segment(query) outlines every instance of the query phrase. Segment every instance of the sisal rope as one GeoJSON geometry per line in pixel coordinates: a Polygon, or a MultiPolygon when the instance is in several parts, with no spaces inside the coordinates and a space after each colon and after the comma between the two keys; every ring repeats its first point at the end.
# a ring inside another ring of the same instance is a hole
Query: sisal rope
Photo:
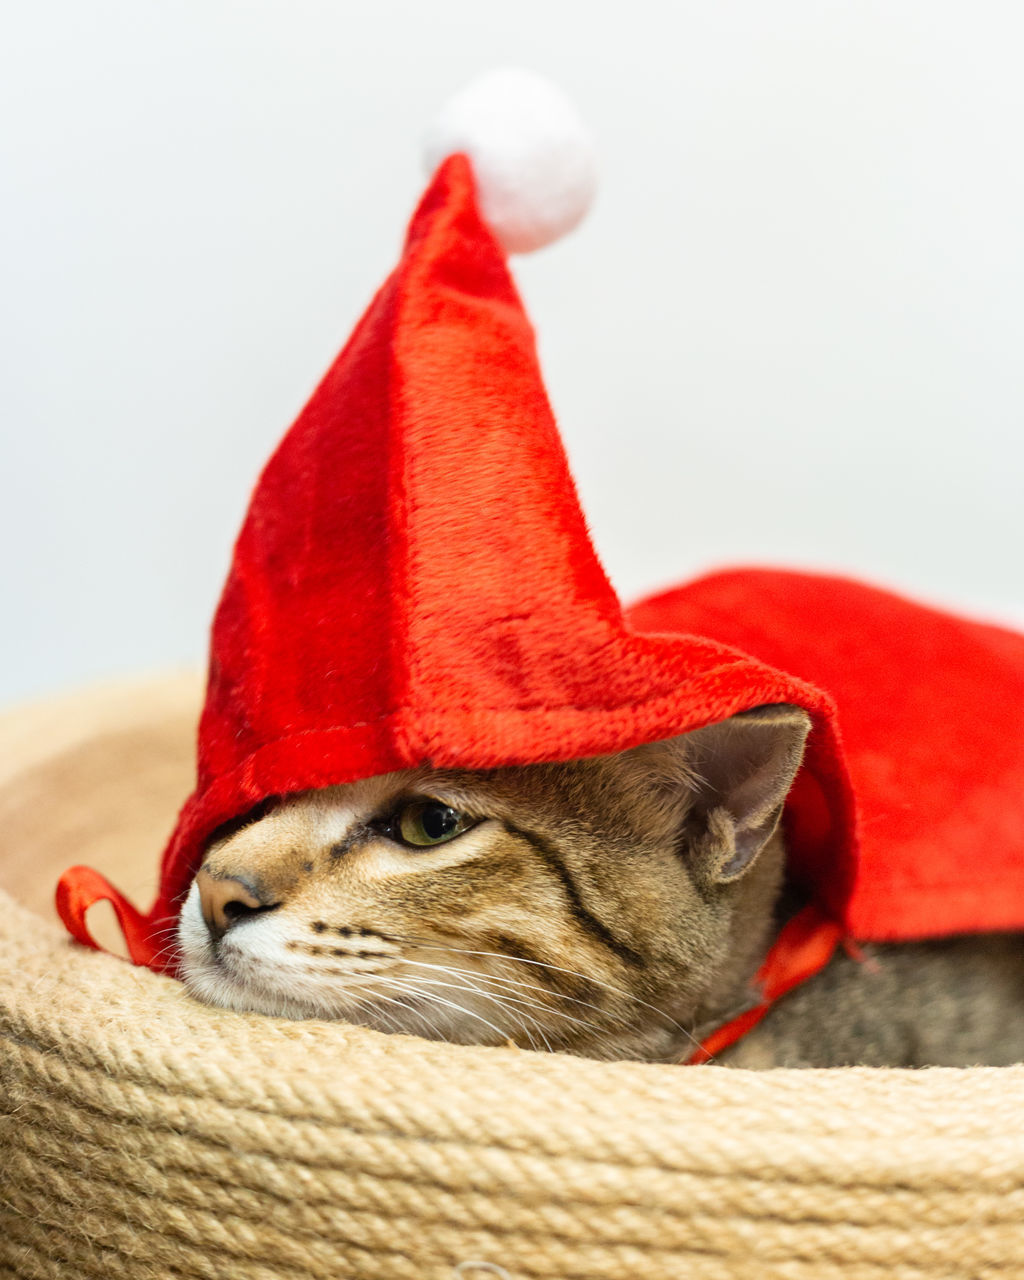
{"type": "Polygon", "coordinates": [[[27,766],[0,772],[0,881],[19,891],[0,898],[0,1274],[34,1280],[472,1280],[505,1275],[512,1280],[925,1280],[1024,1277],[1024,1069],[770,1072],[597,1063],[513,1050],[456,1048],[329,1023],[296,1023],[215,1011],[189,1001],[175,982],[75,946],[43,912],[57,871],[74,861],[92,862],[130,888],[150,874],[186,775],[195,687],[179,681],[96,702],[95,734],[50,717],[33,737],[30,711],[16,715],[27,766]],[[53,752],[39,740],[59,727],[53,752]]]}

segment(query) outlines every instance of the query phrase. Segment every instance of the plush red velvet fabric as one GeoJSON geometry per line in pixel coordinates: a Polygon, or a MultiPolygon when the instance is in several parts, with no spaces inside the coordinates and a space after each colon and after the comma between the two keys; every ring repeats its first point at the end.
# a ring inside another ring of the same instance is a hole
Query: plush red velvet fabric
{"type": "Polygon", "coordinates": [[[75,938],[92,946],[84,914],[101,897],[115,902],[135,962],[162,968],[161,933],[176,914],[211,832],[266,798],[419,764],[471,767],[577,758],[673,736],[760,704],[789,701],[806,707],[815,721],[804,766],[786,813],[794,866],[812,891],[816,943],[778,949],[769,987],[781,991],[804,973],[812,951],[820,968],[842,929],[862,938],[906,937],[1024,924],[1022,849],[1024,639],[926,610],[883,593],[835,580],[757,571],[720,575],[649,600],[625,615],[593,552],[540,376],[532,333],[497,243],[478,215],[469,162],[457,155],[442,164],[412,221],[403,257],[263,472],[252,499],[213,627],[208,690],[198,740],[198,780],[164,855],[157,903],[142,916],[95,872],[73,867],[58,886],[58,909],[75,938]],[[851,776],[864,817],[865,858],[858,867],[851,776]],[[849,754],[841,749],[832,694],[838,698],[849,754]]]}

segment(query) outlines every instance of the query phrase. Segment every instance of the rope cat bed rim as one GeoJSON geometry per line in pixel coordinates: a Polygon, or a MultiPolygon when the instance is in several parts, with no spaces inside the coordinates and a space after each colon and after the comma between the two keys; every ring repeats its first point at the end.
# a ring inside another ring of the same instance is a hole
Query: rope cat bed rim
{"type": "MultiPolygon", "coordinates": [[[[1024,1275],[1024,1067],[967,1070],[767,1072],[599,1063],[505,1049],[459,1048],[321,1022],[293,1023],[214,1011],[186,999],[178,983],[73,945],[58,926],[4,894],[0,900],[0,1276],[275,1279],[347,1276],[436,1280],[507,1273],[511,1277],[859,1278],[1024,1275]]],[[[6,819],[3,866],[20,859],[43,865],[40,852],[59,832],[60,857],[81,830],[103,843],[102,807],[137,781],[123,772],[90,799],[39,804],[41,779],[101,771],[127,734],[139,779],[153,759],[184,752],[198,692],[192,680],[162,679],[67,698],[0,717],[0,820],[6,819]]],[[[149,815],[156,831],[174,817],[168,809],[149,815]]]]}

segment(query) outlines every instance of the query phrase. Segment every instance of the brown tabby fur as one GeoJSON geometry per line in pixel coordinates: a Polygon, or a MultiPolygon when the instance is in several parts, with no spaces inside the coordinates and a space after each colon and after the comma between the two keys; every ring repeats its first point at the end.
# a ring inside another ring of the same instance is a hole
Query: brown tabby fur
{"type": "MultiPolygon", "coordinates": [[[[462,1043],[507,1044],[595,1057],[675,1061],[686,1058],[701,1036],[751,1002],[750,981],[778,925],[785,855],[776,820],[800,758],[807,725],[803,712],[777,706],[696,733],[604,758],[476,772],[410,771],[293,797],[211,846],[183,913],[179,936],[185,980],[193,994],[214,1004],[294,1017],[333,1017],[462,1043]],[[449,843],[419,851],[394,843],[373,824],[412,797],[435,798],[482,821],[449,843]]],[[[779,1003],[763,1023],[720,1060],[745,1067],[1002,1063],[1024,1059],[1024,938],[1008,935],[876,948],[862,961],[840,954],[823,973],[779,1003]]]]}

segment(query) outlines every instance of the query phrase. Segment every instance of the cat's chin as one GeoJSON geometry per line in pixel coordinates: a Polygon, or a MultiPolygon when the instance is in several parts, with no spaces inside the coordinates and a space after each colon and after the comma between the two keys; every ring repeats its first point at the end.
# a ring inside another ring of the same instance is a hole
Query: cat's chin
{"type": "Polygon", "coordinates": [[[288,972],[285,965],[269,963],[243,950],[231,947],[214,947],[203,920],[194,888],[183,907],[178,926],[179,976],[191,996],[205,1004],[238,1012],[254,1013],[297,1020],[322,1019],[363,1023],[357,997],[340,991],[315,989],[304,974],[288,972]]]}
{"type": "Polygon", "coordinates": [[[293,1019],[323,1018],[352,1020],[338,1002],[314,998],[301,991],[289,991],[280,981],[272,989],[253,975],[241,974],[235,970],[230,959],[212,955],[199,961],[187,958],[182,961],[179,975],[190,995],[202,1003],[238,1012],[246,1012],[293,1019]]]}
{"type": "Polygon", "coordinates": [[[440,1019],[425,1001],[407,997],[399,1007],[393,1001],[375,1005],[372,994],[347,992],[343,989],[312,989],[308,978],[278,971],[261,976],[259,963],[244,955],[218,952],[206,941],[196,949],[185,946],[178,973],[190,996],[207,1005],[238,1012],[297,1020],[323,1020],[348,1023],[385,1033],[397,1033],[457,1043],[481,1043],[479,1038],[468,1034],[452,1020],[440,1019]]]}
{"type": "Polygon", "coordinates": [[[242,1013],[251,1013],[293,1020],[322,1020],[346,1023],[387,1034],[402,1034],[452,1043],[479,1044],[481,1039],[470,1035],[453,1023],[443,1026],[426,1001],[411,1001],[400,1010],[388,1005],[376,1008],[342,992],[315,993],[270,989],[251,977],[242,977],[232,972],[230,964],[216,959],[203,963],[183,963],[180,975],[190,995],[205,1004],[242,1013]]]}

